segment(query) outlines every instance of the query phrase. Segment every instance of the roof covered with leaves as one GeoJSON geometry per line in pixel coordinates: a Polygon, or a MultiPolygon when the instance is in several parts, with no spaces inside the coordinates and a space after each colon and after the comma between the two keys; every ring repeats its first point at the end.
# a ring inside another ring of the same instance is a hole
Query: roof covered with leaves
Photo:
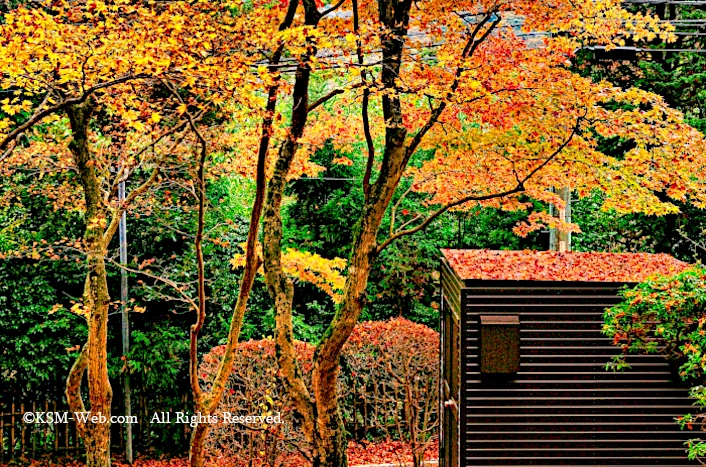
{"type": "Polygon", "coordinates": [[[442,249],[442,253],[458,276],[463,280],[519,280],[544,281],[618,282],[642,282],[655,273],[668,275],[686,270],[690,265],[665,254],[631,253],[611,253],[534,251],[530,250],[518,251],[468,250],[442,249]]]}

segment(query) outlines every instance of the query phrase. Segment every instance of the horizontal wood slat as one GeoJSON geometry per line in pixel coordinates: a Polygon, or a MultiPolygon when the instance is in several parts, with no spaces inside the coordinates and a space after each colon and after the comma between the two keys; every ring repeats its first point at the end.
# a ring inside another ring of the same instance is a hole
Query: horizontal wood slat
{"type": "MultiPolygon", "coordinates": [[[[447,303],[460,304],[461,316],[462,392],[460,402],[460,467],[541,465],[548,466],[647,466],[656,465],[678,467],[700,464],[687,460],[684,442],[698,436],[698,429],[681,431],[673,418],[695,411],[687,389],[660,355],[638,356],[630,359],[633,368],[620,372],[605,371],[605,366],[618,351],[611,339],[601,334],[604,308],[620,303],[618,292],[624,284],[488,281],[461,281],[460,298],[449,298],[445,294],[458,292],[458,282],[441,288],[447,303]],[[520,320],[520,370],[511,380],[491,381],[481,375],[479,365],[479,318],[481,314],[518,315],[520,320]]],[[[447,269],[442,278],[458,277],[447,269]]],[[[444,467],[457,467],[447,462],[444,467]]]]}

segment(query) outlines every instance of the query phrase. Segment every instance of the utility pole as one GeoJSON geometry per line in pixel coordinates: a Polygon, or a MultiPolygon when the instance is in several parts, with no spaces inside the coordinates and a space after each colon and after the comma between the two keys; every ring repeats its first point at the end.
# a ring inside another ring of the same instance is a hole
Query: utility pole
{"type": "MultiPolygon", "coordinates": [[[[550,205],[550,214],[559,218],[562,222],[569,223],[571,222],[571,192],[570,188],[566,187],[555,190],[564,203],[565,207],[562,209],[557,209],[554,205],[550,205]]],[[[571,232],[561,232],[554,228],[550,229],[550,251],[567,252],[571,251],[571,232]]]]}
{"type": "MultiPolygon", "coordinates": [[[[127,308],[128,296],[127,271],[121,267],[121,291],[122,325],[122,353],[125,359],[129,352],[130,340],[129,321],[127,308]]],[[[129,421],[131,416],[130,377],[129,370],[123,372],[123,376],[125,415],[127,420],[126,427],[126,460],[131,464],[133,463],[132,426],[129,421]]],[[[119,224],[119,246],[120,262],[123,267],[127,265],[126,213],[126,212],[123,210],[119,224]]],[[[118,198],[120,205],[125,201],[125,180],[120,180],[118,187],[118,198]]],[[[124,361],[127,369],[127,360],[124,361]]]]}

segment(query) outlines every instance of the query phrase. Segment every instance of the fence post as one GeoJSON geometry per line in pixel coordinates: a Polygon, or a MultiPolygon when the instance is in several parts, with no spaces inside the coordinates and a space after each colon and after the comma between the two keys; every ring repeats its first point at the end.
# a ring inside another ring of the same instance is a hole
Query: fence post
{"type": "Polygon", "coordinates": [[[10,436],[10,447],[9,454],[10,458],[14,458],[15,436],[15,409],[14,394],[12,397],[11,409],[10,431],[11,435],[10,436]]]}

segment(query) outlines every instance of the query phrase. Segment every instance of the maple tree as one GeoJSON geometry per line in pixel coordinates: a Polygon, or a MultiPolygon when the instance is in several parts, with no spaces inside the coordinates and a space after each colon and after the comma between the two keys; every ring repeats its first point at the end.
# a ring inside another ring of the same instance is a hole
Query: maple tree
{"type": "MultiPolygon", "coordinates": [[[[703,422],[706,416],[702,411],[706,404],[706,391],[703,381],[706,370],[706,357],[704,353],[706,338],[704,306],[706,302],[704,283],[706,272],[702,267],[693,266],[676,274],[653,276],[634,287],[621,292],[622,301],[619,305],[605,309],[603,331],[621,351],[605,367],[616,371],[629,368],[629,354],[660,354],[673,363],[680,377],[691,384],[690,396],[701,412],[677,417],[676,422],[683,428],[693,429],[693,425],[701,425],[701,430],[705,429],[703,422]]],[[[691,439],[686,444],[689,459],[698,459],[702,463],[706,453],[706,443],[701,439],[691,439]]]]}
{"type": "MultiPolygon", "coordinates": [[[[640,90],[620,88],[578,76],[568,69],[575,50],[587,44],[618,45],[629,39],[672,39],[670,28],[651,16],[627,13],[616,0],[593,0],[580,5],[554,0],[440,1],[382,0],[372,3],[344,0],[322,4],[313,0],[148,3],[119,0],[113,2],[57,3],[45,8],[20,8],[5,15],[0,31],[0,87],[11,94],[2,104],[0,160],[5,166],[33,164],[59,151],[79,173],[80,191],[64,185],[59,199],[86,211],[86,229],[83,241],[89,272],[82,311],[89,315],[89,345],[84,347],[68,383],[74,402],[83,370],[88,366],[91,410],[109,414],[111,393],[105,365],[105,323],[108,301],[104,255],[116,217],[160,178],[157,164],[129,203],[116,205],[109,195],[116,181],[151,157],[174,156],[162,162],[186,165],[200,212],[195,245],[198,269],[198,298],[191,303],[198,319],[191,329],[190,376],[197,411],[211,415],[223,396],[253,281],[259,266],[258,225],[262,216],[262,264],[275,309],[275,340],[281,376],[314,466],[347,466],[345,437],[338,407],[338,360],[365,304],[365,291],[373,263],[393,241],[422,230],[447,211],[488,205],[508,211],[528,208],[521,195],[562,206],[552,187],[571,187],[583,196],[596,189],[606,193],[606,205],[620,212],[671,213],[678,209],[667,198],[704,204],[704,139],[658,96],[640,90]],[[220,155],[210,174],[237,173],[257,181],[244,257],[233,261],[245,267],[229,330],[227,348],[212,386],[204,391],[198,380],[197,338],[207,315],[203,253],[206,169],[211,153],[220,155]],[[287,181],[302,174],[316,175],[321,169],[308,158],[326,143],[347,154],[334,161],[343,165],[358,157],[363,159],[362,208],[357,216],[343,283],[343,261],[283,249],[282,205],[287,181]],[[314,353],[311,391],[304,382],[293,340],[292,306],[295,280],[310,280],[337,298],[337,312],[314,353]],[[605,154],[598,149],[597,136],[630,139],[634,147],[619,158],[605,154]],[[428,213],[400,211],[400,200],[414,191],[426,198],[428,213]],[[546,32],[540,42],[527,40],[509,20],[521,18],[524,31],[546,32]],[[415,179],[408,192],[398,193],[402,176],[415,179]],[[390,214],[390,232],[381,232],[382,218],[390,214]],[[125,140],[123,151],[107,137],[125,140]],[[114,177],[109,176],[109,165],[122,167],[114,177]]],[[[109,463],[107,428],[90,426],[84,433],[91,467],[109,463]]],[[[208,424],[198,424],[192,433],[191,465],[203,466],[208,424]]],[[[542,212],[534,212],[517,233],[524,234],[543,225],[571,230],[542,212]]]]}
{"type": "MultiPolygon", "coordinates": [[[[248,99],[247,86],[248,61],[223,52],[217,39],[225,40],[224,31],[236,31],[229,39],[238,39],[237,18],[214,15],[218,11],[207,4],[191,5],[180,1],[159,7],[140,2],[121,1],[77,3],[57,2],[46,8],[19,8],[6,14],[0,30],[0,61],[3,65],[0,85],[8,96],[2,103],[3,118],[0,122],[0,159],[5,177],[22,170],[37,169],[59,186],[55,205],[84,212],[85,230],[80,243],[24,248],[6,255],[28,255],[37,259],[42,249],[53,259],[62,259],[62,251],[74,249],[84,254],[87,273],[82,303],[77,303],[71,310],[87,318],[88,337],[71,370],[66,383],[66,395],[71,411],[86,411],[80,390],[84,373],[88,374],[88,397],[91,412],[102,416],[99,422],[78,422],[78,430],[85,443],[88,466],[110,465],[110,427],[112,391],[107,372],[107,320],[110,301],[107,284],[106,256],[109,243],[116,232],[121,215],[129,208],[149,209],[149,191],[166,177],[186,175],[203,208],[204,186],[203,170],[206,153],[229,145],[227,136],[206,147],[210,126],[200,125],[203,118],[232,105],[247,113],[248,99]],[[119,182],[132,178],[138,181],[124,201],[113,199],[119,182]],[[193,147],[197,148],[196,164],[191,156],[193,147]],[[184,97],[180,91],[188,88],[190,92],[184,97]]],[[[202,313],[192,332],[192,347],[202,320],[202,313]]],[[[203,237],[202,229],[197,237],[197,250],[203,237]]],[[[236,111],[228,111],[236,122],[236,111]]],[[[47,189],[40,181],[37,190],[47,189]]]]}
{"type": "MultiPolygon", "coordinates": [[[[303,427],[315,466],[346,466],[345,445],[335,389],[340,353],[364,307],[364,295],[372,263],[394,240],[421,230],[444,212],[480,205],[512,210],[527,208],[519,194],[560,206],[564,205],[551,188],[570,186],[582,196],[597,188],[606,194],[606,205],[622,212],[641,211],[654,215],[677,211],[675,205],[657,195],[663,192],[675,199],[704,200],[703,136],[683,122],[683,116],[655,95],[635,89],[625,90],[573,74],[568,68],[575,51],[585,44],[621,45],[627,39],[671,39],[670,30],[653,17],[628,13],[615,1],[586,2],[580,5],[551,1],[413,2],[380,0],[375,4],[343,3],[345,14],[329,16],[312,1],[301,1],[302,31],[306,30],[307,47],[296,49],[288,128],[276,156],[265,202],[263,252],[266,280],[275,304],[279,366],[303,427]],[[367,168],[361,184],[365,198],[352,240],[345,286],[338,309],[315,351],[311,392],[304,383],[294,354],[292,317],[293,287],[282,262],[283,225],[280,211],[287,177],[298,150],[309,152],[327,142],[351,155],[339,160],[346,165],[361,147],[367,168]],[[397,216],[397,191],[403,174],[416,178],[411,190],[428,194],[428,204],[438,208],[427,215],[397,216]],[[596,136],[630,139],[635,147],[620,158],[603,154],[597,147],[596,136]],[[524,18],[524,30],[551,32],[537,48],[504,22],[511,17],[524,18]],[[388,236],[380,232],[381,221],[388,210],[393,218],[388,236]],[[326,80],[325,92],[310,98],[318,78],[326,80]],[[424,152],[430,155],[421,164],[410,165],[413,155],[424,152]]],[[[517,232],[523,234],[544,225],[569,229],[544,213],[535,212],[517,232]]]]}
{"type": "MultiPolygon", "coordinates": [[[[67,394],[72,410],[84,409],[79,389],[84,372],[88,368],[91,411],[110,418],[111,387],[107,377],[106,322],[110,299],[107,288],[106,253],[122,213],[143,195],[142,209],[150,209],[146,192],[167,173],[174,175],[175,169],[164,170],[162,157],[176,156],[198,207],[198,222],[194,247],[198,272],[197,299],[192,299],[180,285],[165,279],[196,312],[197,319],[190,332],[190,378],[196,411],[209,415],[215,411],[225,389],[248,298],[260,260],[255,253],[259,219],[263,201],[267,151],[272,133],[278,89],[287,82],[274,80],[284,41],[292,39],[285,32],[293,22],[296,8],[274,10],[284,13],[278,28],[264,12],[272,10],[270,4],[247,5],[236,2],[222,4],[174,2],[164,5],[135,1],[81,3],[57,2],[47,9],[21,7],[5,15],[2,30],[2,87],[11,95],[1,103],[5,119],[0,120],[0,159],[10,176],[14,170],[40,167],[45,172],[66,172],[66,167],[78,171],[81,185],[62,182],[55,206],[85,210],[86,230],[81,244],[68,245],[84,252],[89,270],[83,302],[71,310],[85,315],[89,323],[89,342],[83,347],[67,381],[67,394]],[[203,250],[206,204],[206,165],[213,153],[222,155],[212,174],[239,173],[256,179],[256,191],[244,261],[245,269],[228,336],[228,346],[210,390],[204,391],[198,380],[198,337],[206,319],[205,270],[203,250]],[[111,198],[118,183],[147,166],[153,168],[142,185],[132,190],[125,202],[117,203],[111,198]],[[272,48],[269,67],[258,66],[261,52],[272,48]],[[264,35],[245,42],[248,31],[261,29],[264,35]],[[212,125],[214,118],[227,121],[225,125],[212,125]],[[108,173],[111,167],[119,168],[113,176],[108,173]],[[64,156],[57,162],[55,151],[64,156]],[[210,124],[200,124],[206,116],[210,124]]],[[[313,281],[331,293],[340,281],[341,260],[329,264],[323,258],[291,251],[291,272],[301,279],[313,281]],[[322,268],[332,279],[321,278],[315,271],[322,268]],[[319,263],[313,270],[306,263],[319,263]]],[[[87,448],[89,466],[109,464],[109,422],[79,426],[87,448]]],[[[193,431],[189,459],[193,465],[203,465],[208,424],[198,424],[193,431]]],[[[300,172],[315,171],[301,158],[297,160],[300,172]]],[[[29,250],[9,253],[38,255],[36,247],[29,250]]],[[[61,258],[50,245],[47,249],[53,259],[61,258]]],[[[38,192],[51,185],[39,185],[38,192]]],[[[149,268],[139,272],[150,275],[149,268]]]]}

